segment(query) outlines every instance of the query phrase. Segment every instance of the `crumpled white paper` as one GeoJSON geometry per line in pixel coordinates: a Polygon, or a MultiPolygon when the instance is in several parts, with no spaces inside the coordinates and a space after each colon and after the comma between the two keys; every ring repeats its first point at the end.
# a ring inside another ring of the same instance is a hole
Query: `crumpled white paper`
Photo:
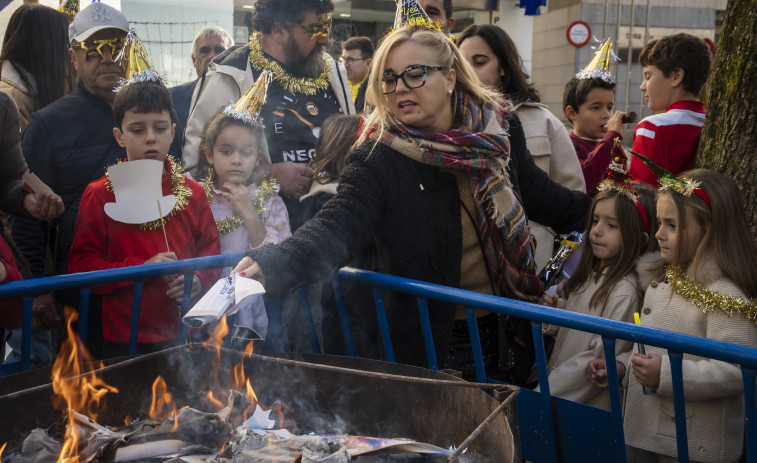
{"type": "Polygon", "coordinates": [[[258,281],[238,276],[238,273],[234,275],[220,279],[211,288],[187,313],[183,318],[183,322],[190,327],[200,327],[218,320],[224,315],[234,315],[244,303],[253,302],[265,294],[265,289],[258,281]]]}

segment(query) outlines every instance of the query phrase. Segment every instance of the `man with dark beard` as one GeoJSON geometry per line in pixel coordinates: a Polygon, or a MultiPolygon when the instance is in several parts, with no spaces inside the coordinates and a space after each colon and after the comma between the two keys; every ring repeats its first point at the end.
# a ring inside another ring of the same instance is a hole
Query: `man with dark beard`
{"type": "Polygon", "coordinates": [[[299,226],[299,197],[308,191],[312,175],[308,163],[314,155],[314,148],[323,120],[336,113],[355,114],[345,69],[326,53],[331,25],[331,12],[335,9],[331,0],[259,0],[255,3],[252,19],[253,33],[248,44],[230,49],[215,58],[195,91],[187,125],[183,159],[186,167],[192,167],[203,154],[199,152],[200,137],[205,123],[226,106],[237,101],[265,69],[272,71],[273,77],[262,113],[271,161],[270,174],[280,183],[281,193],[288,208],[292,231],[299,226]]]}

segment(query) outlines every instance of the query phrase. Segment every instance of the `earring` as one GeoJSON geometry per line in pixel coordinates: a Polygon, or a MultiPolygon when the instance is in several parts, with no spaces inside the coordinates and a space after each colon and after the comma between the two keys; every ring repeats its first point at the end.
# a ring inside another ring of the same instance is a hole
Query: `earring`
{"type": "Polygon", "coordinates": [[[214,170],[212,166],[212,165],[208,167],[207,176],[208,174],[207,182],[209,183],[213,183],[214,170]]]}
{"type": "Polygon", "coordinates": [[[452,95],[453,91],[452,89],[449,89],[448,92],[449,95],[452,95]]]}

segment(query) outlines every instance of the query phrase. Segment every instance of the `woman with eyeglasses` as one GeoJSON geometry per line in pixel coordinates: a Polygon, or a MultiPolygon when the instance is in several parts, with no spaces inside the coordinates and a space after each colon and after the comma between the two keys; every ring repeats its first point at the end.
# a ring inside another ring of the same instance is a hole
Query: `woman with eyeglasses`
{"type": "MultiPolygon", "coordinates": [[[[374,240],[378,246],[379,271],[418,280],[534,302],[543,291],[536,274],[526,214],[562,232],[580,228],[590,202],[586,195],[568,190],[551,181],[534,163],[526,148],[522,129],[510,106],[481,84],[456,47],[442,32],[408,25],[386,36],[375,54],[366,94],[367,103],[375,108],[366,120],[340,180],[340,188],[318,215],[281,244],[250,252],[234,270],[262,282],[271,296],[288,288],[331,274],[374,240]]],[[[436,351],[426,352],[416,300],[411,296],[387,292],[385,301],[393,348],[397,362],[456,369],[468,380],[476,376],[464,309],[436,301],[427,301],[436,351]]],[[[534,359],[528,322],[509,320],[482,311],[476,314],[485,358],[487,376],[523,385],[534,359]],[[509,334],[512,351],[500,356],[500,332],[509,334]]]]}
{"type": "Polygon", "coordinates": [[[32,112],[39,110],[63,96],[72,90],[75,84],[75,76],[73,66],[68,53],[68,20],[65,14],[46,6],[35,4],[23,4],[11,15],[5,32],[0,60],[0,90],[10,95],[19,108],[21,131],[25,128],[32,112]]]}

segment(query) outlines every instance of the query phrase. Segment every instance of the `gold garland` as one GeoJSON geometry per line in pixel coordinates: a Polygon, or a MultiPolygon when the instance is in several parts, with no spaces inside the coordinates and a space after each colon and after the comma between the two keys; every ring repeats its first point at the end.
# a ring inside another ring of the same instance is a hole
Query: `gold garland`
{"type": "MultiPolygon", "coordinates": [[[[168,220],[177,213],[183,210],[187,205],[192,194],[191,188],[186,185],[186,178],[183,173],[181,165],[171,156],[166,156],[171,166],[172,194],[176,197],[176,202],[173,208],[162,220],[158,219],[137,225],[142,231],[152,231],[161,229],[164,221],[168,220]]],[[[107,191],[113,191],[112,184],[106,171],[106,182],[105,184],[107,191]]]]}
{"type": "Polygon", "coordinates": [[[745,318],[753,322],[757,323],[757,301],[744,298],[739,298],[732,296],[722,294],[706,288],[690,280],[681,266],[670,264],[666,270],[666,277],[668,281],[675,283],[675,291],[680,295],[701,309],[706,313],[720,309],[732,317],[735,311],[745,318]]]}
{"type": "MultiPolygon", "coordinates": [[[[269,199],[278,193],[278,184],[274,178],[267,176],[261,180],[255,193],[252,198],[252,202],[257,214],[261,217],[265,209],[264,204],[269,199]]],[[[219,236],[222,236],[240,227],[244,222],[243,218],[235,211],[229,216],[222,219],[214,219],[218,230],[219,236]]],[[[213,169],[208,169],[208,178],[203,184],[203,188],[209,201],[214,197],[213,186],[213,169]]]]}
{"type": "Polygon", "coordinates": [[[260,44],[262,33],[258,32],[254,32],[250,37],[248,45],[250,51],[249,60],[253,68],[264,70],[270,70],[273,75],[273,80],[282,86],[287,92],[294,93],[302,93],[308,95],[315,95],[318,91],[326,90],[330,84],[328,78],[330,71],[330,63],[324,60],[324,70],[318,78],[300,77],[294,76],[286,71],[276,62],[264,56],[260,44]]]}

